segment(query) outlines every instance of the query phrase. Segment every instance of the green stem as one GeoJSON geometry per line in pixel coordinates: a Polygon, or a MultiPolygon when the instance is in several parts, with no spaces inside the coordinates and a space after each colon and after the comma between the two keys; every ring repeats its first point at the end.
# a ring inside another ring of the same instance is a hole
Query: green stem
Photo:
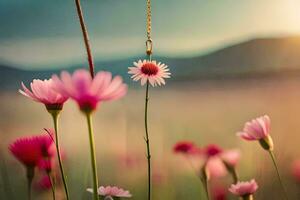
{"type": "Polygon", "coordinates": [[[27,174],[27,184],[28,196],[28,200],[31,200],[32,198],[32,193],[31,191],[32,183],[34,175],[34,167],[27,167],[26,176],[27,174]]]}
{"type": "Polygon", "coordinates": [[[238,181],[239,180],[238,175],[235,168],[233,168],[231,172],[232,177],[234,182],[235,185],[238,181]]]}
{"type": "Polygon", "coordinates": [[[149,81],[147,81],[146,85],[146,89],[145,106],[145,133],[146,135],[145,140],[147,148],[147,157],[148,175],[148,200],[152,199],[151,198],[151,159],[150,146],[148,130],[148,110],[149,92],[149,81]]]}
{"type": "Polygon", "coordinates": [[[91,161],[93,180],[93,199],[95,200],[99,200],[99,197],[97,193],[98,187],[98,183],[97,168],[96,159],[95,146],[93,130],[92,120],[92,116],[90,112],[86,112],[86,116],[87,120],[89,134],[90,148],[91,157],[91,161]]]}
{"type": "Polygon", "coordinates": [[[205,190],[207,200],[210,200],[210,198],[208,186],[208,175],[206,169],[206,163],[205,163],[202,168],[201,170],[201,174],[200,179],[202,183],[205,190]]]}
{"type": "Polygon", "coordinates": [[[60,150],[59,145],[58,128],[58,121],[59,111],[54,111],[50,112],[52,116],[54,125],[55,133],[55,137],[56,143],[55,141],[57,155],[58,159],[59,166],[62,179],[65,192],[65,193],[67,200],[69,200],[69,195],[67,182],[67,178],[64,172],[64,169],[63,164],[61,158],[60,150]]]}
{"type": "Polygon", "coordinates": [[[51,186],[52,193],[53,199],[54,200],[56,199],[55,190],[54,181],[53,181],[50,173],[47,173],[51,186]]]}
{"type": "Polygon", "coordinates": [[[283,191],[285,199],[288,200],[287,192],[286,191],[283,183],[279,172],[277,163],[276,162],[275,156],[273,152],[273,151],[270,150],[268,151],[272,159],[274,166],[276,170],[277,175],[283,191]]]}

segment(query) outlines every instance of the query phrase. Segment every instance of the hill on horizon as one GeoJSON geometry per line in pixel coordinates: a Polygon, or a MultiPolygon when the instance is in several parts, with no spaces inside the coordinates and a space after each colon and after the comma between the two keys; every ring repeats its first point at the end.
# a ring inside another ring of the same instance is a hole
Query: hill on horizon
{"type": "MultiPolygon", "coordinates": [[[[289,36],[291,37],[273,38],[261,38],[249,40],[220,49],[207,54],[188,58],[179,58],[161,57],[155,56],[155,59],[165,63],[170,67],[172,74],[172,81],[184,81],[210,79],[224,79],[237,78],[282,75],[280,74],[291,75],[300,75],[300,36],[289,36]]],[[[10,90],[19,88],[21,80],[27,83],[36,78],[43,79],[51,77],[52,73],[57,73],[61,70],[73,71],[80,66],[71,66],[67,69],[43,70],[25,70],[19,69],[9,66],[0,66],[0,72],[1,76],[0,83],[0,90],[10,90]]],[[[127,74],[127,67],[132,65],[132,62],[143,57],[134,57],[130,58],[111,61],[106,61],[96,62],[96,71],[103,70],[108,70],[115,74],[120,74],[128,83],[129,77],[127,74]]]]}

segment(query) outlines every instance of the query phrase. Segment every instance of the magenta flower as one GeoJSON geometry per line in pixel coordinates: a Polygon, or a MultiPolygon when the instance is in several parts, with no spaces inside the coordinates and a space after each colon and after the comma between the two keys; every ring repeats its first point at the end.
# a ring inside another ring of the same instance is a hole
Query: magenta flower
{"type": "Polygon", "coordinates": [[[134,66],[133,67],[129,67],[129,74],[132,74],[131,78],[135,81],[137,81],[141,80],[141,85],[143,85],[148,81],[153,86],[162,85],[166,84],[164,78],[170,78],[171,72],[170,74],[168,66],[159,62],[159,64],[155,61],[142,60],[144,61],[139,60],[138,62],[134,62],[134,66]]]}
{"type": "Polygon", "coordinates": [[[45,172],[49,173],[53,170],[54,160],[51,158],[47,158],[49,159],[41,159],[38,164],[39,169],[42,170],[47,171],[45,172]]]}
{"type": "Polygon", "coordinates": [[[204,148],[205,157],[206,156],[208,158],[215,156],[216,156],[220,155],[223,151],[220,147],[214,144],[210,144],[208,145],[204,148]]]}
{"type": "Polygon", "coordinates": [[[119,75],[113,78],[110,72],[104,72],[104,71],[97,73],[93,79],[88,71],[81,69],[77,70],[71,75],[67,72],[62,72],[60,78],[56,75],[53,75],[52,79],[53,79],[56,90],[60,93],[71,98],[77,102],[81,110],[89,112],[95,110],[99,102],[119,99],[125,95],[127,91],[127,85],[123,83],[122,79],[119,75]]]}
{"type": "MultiPolygon", "coordinates": [[[[108,197],[114,198],[112,197],[128,198],[132,197],[132,196],[128,190],[125,190],[121,188],[119,188],[115,186],[106,186],[108,187],[100,186],[98,190],[98,195],[103,196],[106,198],[108,197]]],[[[87,191],[93,193],[93,189],[89,188],[88,187],[87,191]]]]}
{"type": "Polygon", "coordinates": [[[259,117],[249,122],[246,122],[243,131],[237,133],[237,135],[243,139],[250,141],[259,141],[262,147],[267,150],[273,150],[273,141],[270,135],[270,120],[269,116],[265,115],[260,117],[259,117]]]}
{"type": "Polygon", "coordinates": [[[19,90],[20,93],[29,98],[37,102],[43,103],[49,110],[55,109],[56,110],[61,110],[65,102],[69,98],[57,92],[54,88],[55,87],[53,82],[52,79],[46,80],[44,80],[34,79],[30,85],[31,89],[31,91],[25,86],[23,82],[22,81],[22,86],[23,90],[19,90]]]}
{"type": "Polygon", "coordinates": [[[181,142],[177,142],[174,146],[173,149],[174,153],[191,154],[189,155],[193,154],[200,153],[200,149],[196,147],[196,146],[193,142],[187,141],[179,141],[181,142]]]}
{"type": "Polygon", "coordinates": [[[258,186],[255,180],[253,178],[251,181],[247,182],[239,182],[236,184],[232,184],[230,188],[229,187],[229,191],[235,195],[242,197],[251,195],[255,193],[258,188],[258,186]]]}
{"type": "Polygon", "coordinates": [[[229,172],[235,176],[236,176],[235,168],[239,161],[240,157],[240,152],[238,149],[234,149],[224,150],[218,146],[214,144],[209,144],[211,145],[207,145],[204,149],[205,154],[204,155],[204,161],[207,174],[210,178],[215,178],[224,176],[229,172]]]}
{"type": "Polygon", "coordinates": [[[41,160],[45,157],[47,157],[53,155],[53,149],[51,148],[54,143],[53,142],[51,138],[47,135],[40,135],[38,136],[24,137],[18,139],[9,146],[9,149],[14,156],[27,167],[34,167],[38,165],[41,160]]]}
{"type": "Polygon", "coordinates": [[[17,139],[16,141],[11,144],[10,143],[9,149],[14,156],[22,163],[27,167],[36,167],[43,156],[41,149],[40,142],[40,138],[36,136],[32,136],[34,137],[26,137],[17,139]]]}

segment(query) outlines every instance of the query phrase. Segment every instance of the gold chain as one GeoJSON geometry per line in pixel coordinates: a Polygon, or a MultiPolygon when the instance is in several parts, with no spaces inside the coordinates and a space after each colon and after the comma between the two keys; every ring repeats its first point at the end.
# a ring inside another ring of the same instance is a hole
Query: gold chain
{"type": "Polygon", "coordinates": [[[147,32],[146,48],[146,52],[148,55],[152,55],[153,43],[152,45],[151,30],[152,21],[151,19],[152,15],[151,10],[151,0],[147,0],[147,26],[146,24],[147,32]]]}

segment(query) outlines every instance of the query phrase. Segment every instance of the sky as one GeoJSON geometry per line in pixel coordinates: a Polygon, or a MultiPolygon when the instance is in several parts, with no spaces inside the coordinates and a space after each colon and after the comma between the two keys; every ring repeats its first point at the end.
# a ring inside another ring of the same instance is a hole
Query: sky
{"type": "MultiPolygon", "coordinates": [[[[182,56],[186,57],[200,55],[215,49],[237,42],[258,37],[274,37],[278,36],[300,34],[300,0],[294,0],[158,0],[152,0],[154,55],[173,56],[182,56]]],[[[75,7],[73,0],[21,0],[0,0],[0,63],[27,69],[42,68],[59,68],[80,63],[85,63],[86,56],[75,7]]],[[[146,0],[82,0],[83,9],[91,40],[93,53],[96,60],[109,60],[144,54],[145,48],[145,8],[146,0]]]]}

